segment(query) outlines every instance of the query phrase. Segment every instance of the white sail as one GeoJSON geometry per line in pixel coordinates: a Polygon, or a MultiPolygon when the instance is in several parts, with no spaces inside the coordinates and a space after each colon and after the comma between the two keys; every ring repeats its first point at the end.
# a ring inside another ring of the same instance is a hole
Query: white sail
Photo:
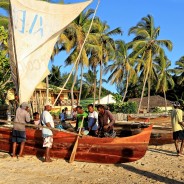
{"type": "Polygon", "coordinates": [[[37,84],[40,82],[49,74],[48,65],[54,46],[57,40],[63,29],[79,15],[92,1],[92,0],[86,2],[80,3],[63,5],[53,4],[45,2],[33,0],[10,0],[11,6],[11,11],[12,17],[14,38],[16,55],[17,60],[17,64],[19,79],[19,93],[20,103],[24,102],[29,100],[37,84]]]}

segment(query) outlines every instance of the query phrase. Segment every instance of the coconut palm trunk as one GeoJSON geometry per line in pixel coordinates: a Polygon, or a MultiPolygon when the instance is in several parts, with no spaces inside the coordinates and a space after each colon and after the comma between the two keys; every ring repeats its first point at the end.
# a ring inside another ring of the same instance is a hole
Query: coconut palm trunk
{"type": "Polygon", "coordinates": [[[100,105],[101,94],[102,84],[102,80],[103,70],[102,61],[100,61],[100,78],[99,89],[98,102],[100,105]]]}
{"type": "Polygon", "coordinates": [[[151,111],[150,110],[150,96],[151,82],[149,78],[148,81],[148,99],[147,108],[147,112],[151,111]]]}
{"type": "Polygon", "coordinates": [[[140,104],[139,102],[138,112],[136,113],[139,113],[141,107],[144,94],[146,82],[147,82],[149,71],[149,69],[148,69],[145,77],[142,91],[141,95],[140,104]]]}
{"type": "Polygon", "coordinates": [[[127,72],[126,81],[126,86],[125,91],[123,96],[122,103],[123,103],[126,97],[127,91],[128,91],[129,79],[129,71],[127,72]]]}
{"type": "Polygon", "coordinates": [[[96,74],[97,74],[96,67],[95,65],[94,70],[94,76],[95,74],[94,80],[94,90],[93,103],[93,107],[95,107],[96,95],[96,82],[97,84],[96,79],[97,75],[96,74]]]}
{"type": "Polygon", "coordinates": [[[74,80],[71,88],[71,106],[75,105],[74,104],[74,87],[76,82],[78,70],[78,64],[76,64],[76,68],[74,76],[74,80]]]}
{"type": "Polygon", "coordinates": [[[81,62],[81,78],[80,85],[79,98],[78,102],[80,105],[81,97],[82,90],[83,82],[83,64],[81,62]]]}
{"type": "Polygon", "coordinates": [[[164,89],[163,93],[164,92],[165,105],[165,111],[167,115],[167,104],[166,93],[164,89]]]}

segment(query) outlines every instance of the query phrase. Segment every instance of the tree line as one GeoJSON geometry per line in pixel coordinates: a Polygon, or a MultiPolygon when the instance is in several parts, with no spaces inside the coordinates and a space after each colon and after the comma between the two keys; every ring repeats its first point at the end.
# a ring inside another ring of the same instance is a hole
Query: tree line
{"type": "MultiPolygon", "coordinates": [[[[79,99],[93,96],[94,100],[100,99],[102,95],[108,93],[102,86],[102,82],[109,82],[116,85],[118,93],[123,96],[122,101],[126,101],[130,98],[141,97],[141,99],[138,110],[140,110],[143,96],[148,96],[148,112],[149,110],[149,96],[158,94],[172,101],[179,100],[183,103],[183,91],[184,85],[183,81],[184,71],[184,56],[182,56],[176,61],[171,61],[176,63],[175,68],[171,68],[171,62],[165,52],[167,50],[172,51],[173,45],[171,40],[167,39],[159,39],[159,36],[161,29],[160,27],[155,27],[153,16],[147,15],[140,20],[136,25],[130,28],[128,34],[133,35],[133,39],[129,43],[121,39],[116,40],[116,35],[123,35],[123,30],[119,27],[111,29],[107,22],[103,21],[98,17],[95,17],[93,25],[84,47],[78,64],[75,69],[67,86],[68,89],[71,89],[71,97],[73,100],[73,91],[79,89],[80,93],[79,99]],[[110,75],[104,81],[103,76],[110,73],[110,75]]],[[[84,12],[83,12],[66,28],[60,36],[54,48],[51,60],[54,60],[54,56],[61,52],[66,52],[68,56],[65,61],[60,62],[66,66],[72,65],[76,59],[83,43],[89,28],[94,10],[90,9],[84,12]]],[[[7,26],[8,21],[6,16],[1,15],[0,18],[1,25],[0,34],[0,45],[1,49],[0,54],[0,76],[2,76],[1,94],[3,94],[10,85],[10,74],[8,61],[9,57],[7,51],[8,50],[7,39],[8,35],[7,26]],[[6,66],[6,70],[1,66],[6,66]]],[[[61,66],[53,66],[49,78],[49,83],[62,87],[63,83],[66,79],[68,75],[67,73],[61,73],[61,66]]],[[[8,11],[8,0],[3,0],[0,4],[0,6],[8,11]]]]}

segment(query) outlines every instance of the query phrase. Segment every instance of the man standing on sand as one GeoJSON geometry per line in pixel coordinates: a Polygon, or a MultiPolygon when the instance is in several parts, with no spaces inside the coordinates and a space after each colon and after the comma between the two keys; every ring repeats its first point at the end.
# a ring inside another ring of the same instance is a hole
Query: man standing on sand
{"type": "Polygon", "coordinates": [[[181,124],[182,122],[183,113],[181,109],[179,109],[180,105],[179,102],[176,102],[172,105],[174,106],[174,110],[171,113],[171,121],[173,132],[173,137],[177,153],[177,156],[183,156],[182,153],[184,145],[184,132],[181,124]],[[181,145],[179,148],[179,143],[181,140],[181,145]]]}
{"type": "Polygon", "coordinates": [[[48,128],[44,128],[42,130],[42,135],[44,140],[43,144],[44,145],[42,146],[46,148],[45,155],[45,162],[51,162],[52,160],[50,158],[50,149],[52,148],[53,142],[53,132],[49,129],[47,129],[50,128],[54,128],[54,123],[52,115],[51,116],[50,112],[52,108],[52,104],[51,106],[50,102],[46,102],[45,104],[45,108],[41,116],[41,122],[43,126],[44,127],[49,127],[48,128]]]}
{"type": "Polygon", "coordinates": [[[99,136],[104,137],[104,136],[107,137],[114,137],[116,136],[116,132],[113,129],[115,121],[115,119],[112,114],[109,110],[105,110],[105,107],[103,105],[99,105],[98,104],[97,109],[99,113],[98,118],[99,127],[99,131],[101,135],[99,136]]]}
{"type": "Polygon", "coordinates": [[[29,107],[28,103],[24,102],[23,102],[20,107],[18,107],[16,111],[15,122],[16,122],[13,127],[12,137],[13,147],[13,152],[12,157],[16,157],[17,142],[18,143],[20,143],[20,151],[18,156],[21,157],[23,156],[23,152],[26,140],[25,124],[29,122],[30,122],[30,114],[28,112],[29,107]]]}

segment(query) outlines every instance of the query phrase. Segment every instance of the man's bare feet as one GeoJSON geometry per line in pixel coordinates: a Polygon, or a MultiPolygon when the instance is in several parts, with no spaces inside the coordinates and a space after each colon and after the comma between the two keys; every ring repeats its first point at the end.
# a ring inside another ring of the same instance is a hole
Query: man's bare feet
{"type": "Polygon", "coordinates": [[[177,156],[179,156],[184,157],[184,155],[182,153],[178,153],[177,156]]]}
{"type": "Polygon", "coordinates": [[[49,159],[45,159],[44,162],[52,162],[54,160],[49,159]]]}
{"type": "Polygon", "coordinates": [[[17,156],[12,154],[11,153],[11,158],[16,159],[17,159],[17,156]]]}

